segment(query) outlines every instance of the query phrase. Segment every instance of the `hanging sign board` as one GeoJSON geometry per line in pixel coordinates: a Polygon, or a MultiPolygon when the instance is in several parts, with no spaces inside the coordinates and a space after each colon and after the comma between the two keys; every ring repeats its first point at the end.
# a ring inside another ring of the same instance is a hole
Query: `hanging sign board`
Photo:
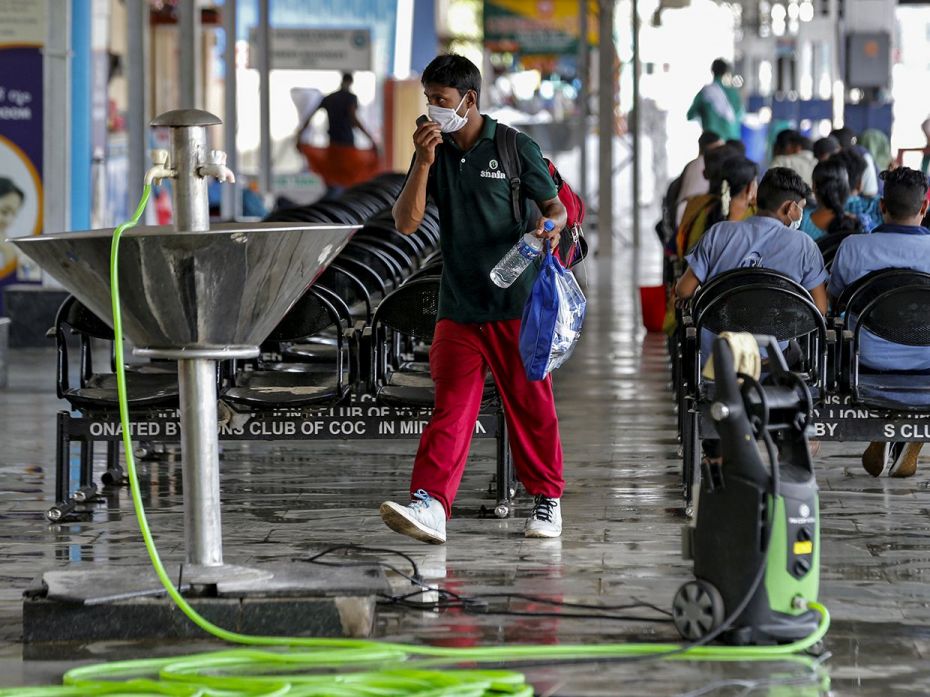
{"type": "MultiPolygon", "coordinates": [[[[579,15],[580,3],[576,0],[484,0],[484,43],[489,50],[514,52],[523,55],[575,55],[579,47],[580,21],[579,15]]],[[[597,45],[597,2],[589,1],[588,24],[588,40],[591,45],[597,45]]]]}
{"type": "Polygon", "coordinates": [[[40,234],[42,230],[43,191],[41,176],[43,161],[43,48],[46,31],[46,3],[40,1],[0,0],[0,287],[16,281],[17,257],[16,249],[4,239],[40,234]]]}
{"type": "MultiPolygon", "coordinates": [[[[286,28],[275,28],[270,31],[271,55],[271,69],[336,70],[345,72],[373,70],[371,31],[367,29],[286,28]]],[[[256,29],[250,30],[250,67],[256,67],[257,45],[256,29]]]]}

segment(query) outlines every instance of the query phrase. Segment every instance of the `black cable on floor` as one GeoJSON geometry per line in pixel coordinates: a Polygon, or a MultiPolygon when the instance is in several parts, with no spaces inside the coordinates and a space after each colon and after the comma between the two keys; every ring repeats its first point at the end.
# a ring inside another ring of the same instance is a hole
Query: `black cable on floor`
{"type": "Polygon", "coordinates": [[[309,557],[300,557],[293,560],[330,566],[356,567],[369,565],[369,562],[332,562],[322,561],[323,557],[341,551],[378,554],[392,554],[404,558],[412,567],[413,575],[406,574],[390,563],[377,560],[378,564],[419,586],[419,590],[399,596],[381,595],[381,604],[398,606],[413,610],[432,611],[460,608],[474,614],[531,617],[619,621],[668,622],[671,616],[670,612],[651,603],[641,602],[607,606],[566,601],[520,593],[506,592],[479,594],[464,596],[446,589],[429,587],[424,583],[415,560],[405,552],[388,548],[369,547],[351,544],[331,546],[309,557]],[[665,616],[661,618],[641,617],[630,615],[614,615],[600,612],[592,613],[563,613],[539,611],[523,611],[488,608],[487,599],[518,599],[536,603],[572,609],[593,610],[620,610],[651,609],[665,616]],[[438,592],[439,600],[419,603],[410,599],[428,592],[438,592]]]}

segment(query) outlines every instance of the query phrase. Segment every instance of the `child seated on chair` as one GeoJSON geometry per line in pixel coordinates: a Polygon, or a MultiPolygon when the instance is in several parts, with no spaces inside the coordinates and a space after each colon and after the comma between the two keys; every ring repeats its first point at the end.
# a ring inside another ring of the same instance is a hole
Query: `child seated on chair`
{"type": "MultiPolygon", "coordinates": [[[[842,241],[836,253],[828,290],[831,298],[838,299],[848,285],[874,271],[893,268],[901,268],[930,273],[930,230],[922,226],[922,221],[928,210],[928,180],[922,172],[905,167],[901,167],[881,174],[884,184],[884,193],[879,203],[884,222],[873,230],[871,235],[853,235],[842,241]]],[[[881,372],[896,371],[930,371],[930,348],[918,346],[906,346],[888,342],[863,330],[860,342],[860,365],[868,370],[881,372]]],[[[863,455],[863,465],[870,474],[878,476],[887,469],[892,477],[908,477],[916,472],[920,443],[876,443],[871,444],[863,455]]]]}

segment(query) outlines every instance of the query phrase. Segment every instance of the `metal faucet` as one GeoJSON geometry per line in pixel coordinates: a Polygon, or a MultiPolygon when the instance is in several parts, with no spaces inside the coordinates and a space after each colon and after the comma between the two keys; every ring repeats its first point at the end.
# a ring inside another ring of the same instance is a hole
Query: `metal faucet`
{"type": "Polygon", "coordinates": [[[177,170],[167,167],[169,155],[168,151],[163,149],[156,149],[151,152],[151,157],[153,165],[147,172],[145,176],[145,185],[159,184],[162,179],[173,179],[177,177],[177,170]]]}
{"type": "Polygon", "coordinates": [[[235,175],[226,165],[227,155],[224,151],[218,150],[211,150],[206,159],[206,163],[200,165],[197,169],[197,174],[202,177],[213,176],[221,183],[235,183],[235,175]]]}
{"type": "MultiPolygon", "coordinates": [[[[196,175],[201,178],[214,177],[221,183],[235,183],[235,174],[226,166],[227,156],[225,152],[220,150],[211,150],[207,156],[206,161],[196,167],[196,175]]],[[[156,149],[151,152],[152,166],[145,175],[145,184],[159,184],[162,179],[177,179],[178,170],[167,166],[169,155],[168,151],[163,149],[156,149]]]]}

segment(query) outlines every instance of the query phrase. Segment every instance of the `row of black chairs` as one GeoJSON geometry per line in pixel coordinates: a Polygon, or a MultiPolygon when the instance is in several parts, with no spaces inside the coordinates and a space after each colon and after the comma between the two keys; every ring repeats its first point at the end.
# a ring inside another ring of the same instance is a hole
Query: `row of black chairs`
{"type": "Polygon", "coordinates": [[[890,419],[897,414],[930,413],[930,376],[920,371],[873,372],[862,363],[861,348],[865,332],[897,345],[930,347],[930,275],[906,269],[887,269],[874,272],[851,284],[835,303],[827,317],[822,316],[807,290],[786,276],[768,269],[737,269],[715,277],[701,287],[687,307],[679,311],[679,327],[670,344],[683,464],[682,487],[687,504],[691,502],[692,490],[701,459],[702,414],[713,400],[713,382],[702,377],[702,367],[708,358],[701,350],[702,333],[742,332],[773,336],[785,345],[790,369],[808,389],[816,402],[829,394],[849,398],[850,404],[883,411],[890,419]]]}
{"type": "MultiPolygon", "coordinates": [[[[217,384],[220,398],[233,413],[293,412],[356,403],[360,400],[374,401],[379,406],[409,410],[433,408],[434,388],[429,374],[428,351],[436,322],[442,260],[439,251],[438,216],[432,205],[419,229],[409,237],[396,232],[390,208],[403,183],[403,175],[386,175],[348,191],[341,199],[275,211],[268,218],[273,221],[341,223],[363,226],[266,339],[257,359],[224,362],[218,367],[217,384]]],[[[52,330],[58,349],[58,395],[85,417],[112,419],[117,408],[115,376],[111,371],[95,372],[94,339],[113,342],[112,330],[72,296],[63,303],[52,330]],[[68,334],[78,335],[80,371],[75,380],[69,373],[68,334]]],[[[93,478],[93,439],[85,434],[74,438],[68,411],[59,414],[55,504],[49,512],[49,519],[61,520],[97,494],[93,478]],[[76,492],[72,492],[69,461],[71,440],[80,442],[80,478],[76,492]]],[[[130,409],[134,416],[174,410],[179,404],[175,364],[153,362],[129,367],[127,378],[130,409]]],[[[506,516],[514,492],[513,473],[500,399],[489,379],[482,413],[497,416],[496,514],[506,516]]],[[[101,479],[104,484],[118,483],[122,477],[117,442],[107,441],[107,469],[101,479]]]]}

